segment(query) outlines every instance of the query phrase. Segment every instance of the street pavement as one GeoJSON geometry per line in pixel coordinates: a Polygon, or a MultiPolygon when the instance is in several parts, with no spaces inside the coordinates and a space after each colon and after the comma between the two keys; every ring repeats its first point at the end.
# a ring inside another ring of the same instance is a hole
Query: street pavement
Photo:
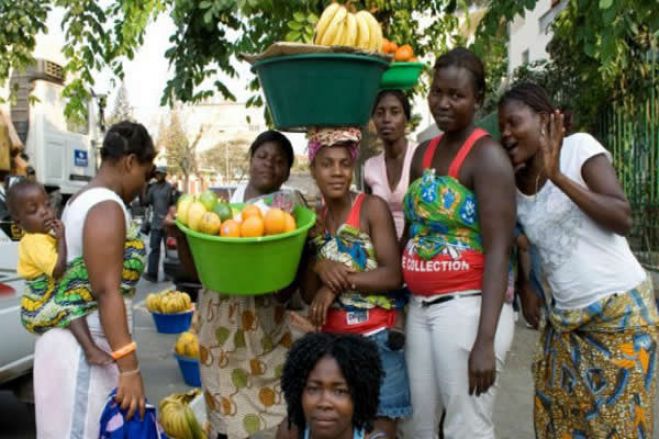
{"type": "MultiPolygon", "coordinates": [[[[512,349],[507,358],[506,366],[500,377],[498,395],[495,410],[496,433],[498,439],[525,439],[534,437],[532,419],[532,381],[530,367],[532,355],[538,338],[538,332],[527,328],[523,323],[521,315],[516,327],[512,349]]],[[[190,389],[183,381],[173,354],[173,348],[177,335],[161,334],[157,333],[151,316],[144,305],[144,299],[149,292],[161,291],[171,285],[167,283],[154,284],[141,280],[134,303],[134,314],[135,336],[138,346],[138,353],[145,384],[147,396],[150,402],[157,404],[159,400],[173,392],[182,392],[190,389]]],[[[35,437],[32,407],[17,401],[10,392],[0,392],[0,438],[15,439],[30,439],[35,437]]],[[[659,398],[655,403],[655,431],[659,432],[659,398]]]]}

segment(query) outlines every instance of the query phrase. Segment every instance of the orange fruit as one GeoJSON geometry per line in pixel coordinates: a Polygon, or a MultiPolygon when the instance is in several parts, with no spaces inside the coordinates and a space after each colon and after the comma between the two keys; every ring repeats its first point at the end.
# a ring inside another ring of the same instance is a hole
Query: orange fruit
{"type": "Polygon", "coordinates": [[[387,53],[393,54],[397,51],[399,47],[398,46],[395,42],[391,41],[390,40],[389,48],[389,52],[387,53]]]}
{"type": "Polygon", "coordinates": [[[265,234],[270,235],[278,234],[284,232],[285,228],[285,212],[278,208],[270,208],[267,212],[264,218],[265,234]]]}
{"type": "Polygon", "coordinates": [[[410,45],[406,44],[397,49],[395,53],[394,58],[396,61],[400,61],[402,62],[410,60],[414,55],[414,53],[413,49],[410,45]]]}
{"type": "Polygon", "coordinates": [[[285,223],[284,232],[287,232],[294,231],[297,227],[295,219],[290,213],[285,213],[285,223]]]}
{"type": "Polygon", "coordinates": [[[241,237],[258,237],[263,236],[265,227],[264,222],[260,216],[253,215],[243,220],[240,226],[240,233],[241,237]]]}
{"type": "Polygon", "coordinates": [[[418,60],[416,56],[415,56],[411,58],[407,61],[412,62],[418,62],[418,60]]]}
{"type": "Polygon", "coordinates": [[[390,51],[391,47],[391,43],[388,39],[384,38],[383,37],[382,44],[382,52],[386,54],[391,52],[390,51]]]}
{"type": "Polygon", "coordinates": [[[236,221],[232,219],[229,219],[220,225],[220,236],[227,237],[241,237],[241,224],[236,221]]]}
{"type": "Polygon", "coordinates": [[[261,211],[259,207],[255,205],[248,205],[243,208],[242,213],[241,211],[243,221],[252,216],[256,216],[259,218],[263,217],[262,216],[261,211]]]}

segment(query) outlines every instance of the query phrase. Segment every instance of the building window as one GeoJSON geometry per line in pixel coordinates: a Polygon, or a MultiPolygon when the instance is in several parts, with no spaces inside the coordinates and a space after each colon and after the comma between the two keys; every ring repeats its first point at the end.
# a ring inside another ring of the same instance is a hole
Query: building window
{"type": "Polygon", "coordinates": [[[530,64],[529,63],[529,49],[527,49],[522,52],[522,65],[530,64]]]}

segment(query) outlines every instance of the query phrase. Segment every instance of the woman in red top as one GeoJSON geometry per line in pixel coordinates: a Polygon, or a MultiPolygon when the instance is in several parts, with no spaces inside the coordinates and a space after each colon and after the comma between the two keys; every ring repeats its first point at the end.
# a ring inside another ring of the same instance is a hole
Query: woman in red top
{"type": "Polygon", "coordinates": [[[495,394],[493,387],[497,371],[501,370],[513,333],[513,313],[510,305],[504,305],[515,216],[515,194],[513,170],[502,147],[474,125],[474,119],[483,99],[485,85],[483,63],[467,49],[458,48],[438,57],[428,101],[432,114],[443,134],[418,148],[413,159],[410,174],[410,186],[404,200],[407,240],[402,261],[404,279],[412,294],[406,330],[406,354],[409,370],[413,409],[410,436],[416,438],[435,438],[439,409],[445,408],[444,438],[494,438],[492,412],[495,394]]]}

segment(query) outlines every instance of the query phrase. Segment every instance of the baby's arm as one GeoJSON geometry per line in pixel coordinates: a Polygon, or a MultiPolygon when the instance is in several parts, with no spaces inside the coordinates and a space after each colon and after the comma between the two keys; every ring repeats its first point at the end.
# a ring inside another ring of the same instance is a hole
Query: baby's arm
{"type": "Polygon", "coordinates": [[[63,275],[66,270],[67,266],[67,250],[65,236],[65,229],[63,223],[58,219],[54,219],[52,225],[52,229],[55,235],[57,242],[57,260],[54,268],[52,274],[52,278],[59,279],[63,275]]]}

